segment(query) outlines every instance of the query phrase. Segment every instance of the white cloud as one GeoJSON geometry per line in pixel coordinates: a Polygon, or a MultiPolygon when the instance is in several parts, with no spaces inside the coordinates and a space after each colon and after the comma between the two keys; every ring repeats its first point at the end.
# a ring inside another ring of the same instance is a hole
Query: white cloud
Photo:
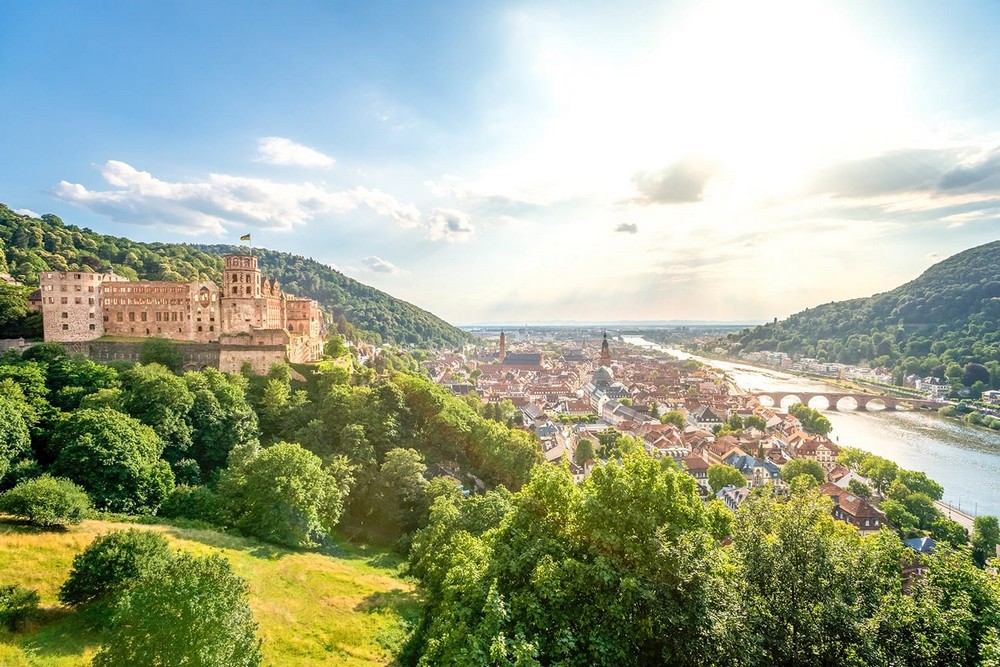
{"type": "Polygon", "coordinates": [[[377,256],[368,256],[361,259],[362,263],[369,272],[378,273],[393,275],[400,273],[400,269],[392,263],[377,256]]]}
{"type": "Polygon", "coordinates": [[[15,209],[14,213],[24,216],[37,219],[41,215],[29,209],[25,208],[20,209],[15,209]]]}
{"type": "Polygon", "coordinates": [[[273,136],[258,138],[258,157],[256,161],[276,165],[329,168],[336,162],[333,158],[313,149],[286,138],[273,136]]]}
{"type": "Polygon", "coordinates": [[[429,218],[430,222],[427,238],[431,240],[444,240],[450,243],[467,241],[474,235],[475,231],[468,215],[460,211],[452,209],[435,208],[429,218]]]}
{"type": "Polygon", "coordinates": [[[403,204],[390,195],[375,189],[370,189],[359,186],[350,192],[361,203],[363,203],[377,213],[392,218],[404,228],[415,228],[421,226],[421,215],[418,209],[412,204],[403,204]]]}
{"type": "Polygon", "coordinates": [[[289,183],[221,174],[210,174],[207,180],[200,182],[172,182],[162,180],[123,162],[111,160],[101,169],[105,181],[116,189],[90,190],[86,186],[62,181],[53,191],[57,198],[76,204],[120,222],[164,227],[192,235],[211,234],[222,235],[230,228],[242,230],[248,227],[286,232],[322,214],[341,213],[353,210],[363,204],[379,214],[392,218],[405,227],[413,227],[420,214],[414,206],[401,203],[385,193],[360,187],[350,191],[333,191],[311,183],[289,183]]]}

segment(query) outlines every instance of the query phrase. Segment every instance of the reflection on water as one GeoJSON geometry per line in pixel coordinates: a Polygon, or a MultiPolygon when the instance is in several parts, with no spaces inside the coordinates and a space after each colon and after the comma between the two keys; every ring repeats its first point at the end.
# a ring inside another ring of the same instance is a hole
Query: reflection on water
{"type": "MultiPolygon", "coordinates": [[[[955,420],[943,418],[934,413],[884,410],[877,412],[823,410],[833,425],[832,439],[840,444],[859,447],[894,461],[902,467],[925,472],[945,487],[944,500],[971,513],[1000,515],[1000,433],[969,426],[955,420]]],[[[820,381],[771,370],[697,357],[676,350],[666,350],[682,358],[692,358],[725,370],[736,384],[747,391],[811,391],[840,391],[836,387],[820,381]]],[[[650,345],[639,337],[624,337],[627,343],[650,345]]]]}

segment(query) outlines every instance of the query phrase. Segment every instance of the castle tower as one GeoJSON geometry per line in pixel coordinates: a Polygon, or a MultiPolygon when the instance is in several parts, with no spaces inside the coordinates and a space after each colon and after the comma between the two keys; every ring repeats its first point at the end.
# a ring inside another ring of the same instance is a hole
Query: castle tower
{"type": "Polygon", "coordinates": [[[499,343],[499,363],[503,363],[506,356],[506,342],[505,333],[502,329],[500,336],[499,343]]]}
{"type": "Polygon", "coordinates": [[[609,367],[611,366],[611,357],[607,335],[605,329],[601,347],[600,362],[600,366],[609,367]]]}
{"type": "Polygon", "coordinates": [[[250,255],[226,255],[224,259],[225,265],[223,272],[223,287],[221,291],[224,297],[235,298],[259,298],[261,294],[261,273],[258,267],[258,259],[250,255]]]}
{"type": "Polygon", "coordinates": [[[225,265],[220,290],[223,332],[228,333],[248,332],[262,326],[260,310],[258,305],[262,295],[262,278],[257,258],[251,255],[225,255],[224,260],[225,265]]]}

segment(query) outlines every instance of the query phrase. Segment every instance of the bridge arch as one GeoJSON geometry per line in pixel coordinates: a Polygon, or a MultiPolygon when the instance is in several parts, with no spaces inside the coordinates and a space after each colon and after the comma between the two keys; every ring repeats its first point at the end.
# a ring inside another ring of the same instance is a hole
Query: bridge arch
{"type": "Polygon", "coordinates": [[[831,398],[825,395],[818,394],[809,398],[806,404],[809,408],[821,411],[826,410],[835,409],[835,402],[831,400],[831,398]]]}
{"type": "Polygon", "coordinates": [[[834,405],[836,410],[846,412],[859,410],[861,406],[860,403],[856,397],[849,395],[841,396],[835,399],[834,405]]]}
{"type": "Polygon", "coordinates": [[[881,412],[890,409],[888,403],[880,397],[872,397],[864,402],[864,410],[871,412],[881,412]]]}
{"type": "Polygon", "coordinates": [[[793,393],[789,393],[783,395],[779,401],[778,404],[779,407],[786,410],[792,405],[796,403],[802,403],[802,399],[797,394],[793,393]]]}

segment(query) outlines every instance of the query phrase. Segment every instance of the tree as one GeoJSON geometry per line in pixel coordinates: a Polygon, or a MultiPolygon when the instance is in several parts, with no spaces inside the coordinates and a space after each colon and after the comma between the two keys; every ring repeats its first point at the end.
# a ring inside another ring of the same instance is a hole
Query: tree
{"type": "Polygon", "coordinates": [[[744,420],[745,428],[754,428],[762,432],[766,431],[766,423],[764,419],[757,415],[749,415],[744,420]]]}
{"type": "Polygon", "coordinates": [[[4,478],[11,466],[19,460],[30,455],[31,449],[30,432],[23,415],[26,405],[16,403],[5,396],[0,396],[0,481],[4,478]]]}
{"type": "Polygon", "coordinates": [[[188,414],[194,404],[194,396],[183,378],[176,376],[159,363],[134,367],[121,375],[123,394],[123,411],[154,429],[164,443],[163,457],[173,463],[185,457],[192,444],[192,427],[188,420],[188,414]]]}
{"type": "Polygon", "coordinates": [[[161,568],[171,561],[173,554],[166,539],[160,534],[152,531],[133,528],[107,533],[99,536],[74,558],[69,576],[60,589],[58,598],[62,603],[76,607],[115,596],[145,575],[161,568]]]}
{"type": "Polygon", "coordinates": [[[738,488],[746,486],[746,480],[741,472],[730,466],[723,464],[713,464],[708,467],[707,471],[709,484],[714,494],[727,486],[734,486],[738,488]]]}
{"type": "Polygon", "coordinates": [[[672,410],[663,414],[660,418],[661,423],[666,424],[672,424],[681,429],[685,428],[687,424],[687,420],[684,414],[678,410],[672,410]]]}
{"type": "Polygon", "coordinates": [[[851,479],[849,482],[846,490],[859,497],[865,499],[870,499],[872,494],[871,488],[863,482],[857,479],[851,479]]]}
{"type": "Polygon", "coordinates": [[[24,481],[0,496],[0,511],[26,520],[36,525],[44,527],[64,526],[68,524],[79,524],[89,514],[91,507],[90,500],[82,489],[67,479],[54,478],[49,475],[42,476],[24,481]]]}
{"type": "Polygon", "coordinates": [[[826,475],[822,466],[816,461],[805,459],[794,459],[785,463],[782,468],[781,473],[782,479],[789,483],[798,476],[803,474],[812,476],[816,481],[817,484],[823,484],[826,479],[826,475]]]}
{"type": "Polygon", "coordinates": [[[80,409],[66,416],[56,425],[52,438],[53,445],[58,454],[51,472],[69,478],[84,488],[99,509],[117,512],[138,512],[155,510],[173,487],[173,476],[168,464],[158,458],[163,446],[160,439],[152,429],[129,416],[111,409],[80,409]]]}
{"type": "Polygon", "coordinates": [[[800,420],[804,430],[808,433],[816,435],[827,436],[832,429],[832,425],[829,420],[818,411],[800,403],[795,403],[789,407],[788,412],[800,420]]]}
{"type": "Polygon", "coordinates": [[[884,597],[899,592],[900,564],[904,547],[891,533],[863,539],[854,528],[832,518],[830,499],[814,491],[803,491],[786,500],[764,494],[752,496],[739,508],[734,529],[732,550],[741,640],[748,645],[749,655],[741,664],[782,666],[863,664],[851,660],[874,650],[866,628],[884,597]],[[780,624],[782,632],[773,631],[780,624]]]}
{"type": "Polygon", "coordinates": [[[976,516],[973,527],[972,544],[972,555],[973,559],[979,567],[983,567],[990,558],[996,557],[996,548],[1000,540],[1000,527],[996,516],[976,516]]]}
{"type": "Polygon", "coordinates": [[[595,459],[596,455],[593,441],[586,438],[581,438],[578,442],[574,454],[574,462],[578,465],[582,466],[589,460],[595,459]]]}
{"type": "Polygon", "coordinates": [[[387,452],[379,472],[379,492],[381,511],[385,526],[394,535],[411,532],[417,529],[420,521],[424,519],[428,508],[427,497],[427,481],[423,474],[427,469],[422,455],[414,449],[395,448],[387,452]]]}
{"type": "Polygon", "coordinates": [[[340,466],[324,470],[321,459],[297,444],[281,442],[252,457],[238,469],[225,471],[226,483],[220,482],[220,489],[234,517],[236,526],[248,534],[264,540],[294,547],[315,546],[333,530],[339,520],[352,479],[347,468],[340,466]]]}
{"type": "Polygon", "coordinates": [[[159,665],[163,667],[256,667],[262,661],[261,642],[257,637],[257,626],[247,601],[248,584],[234,573],[228,561],[219,554],[201,558],[184,553],[160,568],[147,573],[121,595],[105,637],[105,643],[93,660],[94,667],[116,667],[120,665],[159,665]]]}
{"type": "Polygon", "coordinates": [[[169,340],[161,338],[148,338],[142,344],[140,352],[139,362],[144,365],[151,364],[158,364],[174,372],[180,372],[183,362],[183,356],[169,340]]]}

